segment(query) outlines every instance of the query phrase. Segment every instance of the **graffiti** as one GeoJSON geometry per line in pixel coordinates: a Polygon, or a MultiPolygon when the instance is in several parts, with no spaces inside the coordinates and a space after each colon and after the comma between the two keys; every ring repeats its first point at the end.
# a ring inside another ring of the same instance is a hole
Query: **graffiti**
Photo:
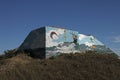
{"type": "Polygon", "coordinates": [[[108,48],[101,42],[94,37],[95,36],[89,35],[79,34],[79,32],[65,29],[58,28],[46,26],[46,27],[41,28],[36,30],[33,30],[28,36],[19,48],[21,50],[33,50],[33,53],[36,53],[36,49],[38,49],[36,55],[40,54],[42,49],[42,51],[46,58],[47,57],[48,57],[56,55],[60,53],[71,53],[80,52],[88,50],[96,51],[101,52],[113,52],[108,48]],[[43,50],[44,48],[44,52],[43,50]]]}
{"type": "Polygon", "coordinates": [[[48,56],[52,55],[56,55],[58,53],[71,53],[72,51],[72,53],[88,50],[103,51],[107,51],[107,49],[103,43],[102,43],[93,36],[92,35],[88,35],[80,34],[76,31],[69,30],[58,28],[50,27],[46,27],[46,35],[47,33],[46,38],[47,38],[46,41],[46,53],[47,51],[46,55],[48,56]],[[48,35],[48,33],[50,35],[50,39],[48,35]]]}

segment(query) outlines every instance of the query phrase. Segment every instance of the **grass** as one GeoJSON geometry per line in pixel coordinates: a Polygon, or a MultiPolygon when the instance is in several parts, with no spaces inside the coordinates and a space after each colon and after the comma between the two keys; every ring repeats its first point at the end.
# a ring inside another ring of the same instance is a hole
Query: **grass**
{"type": "Polygon", "coordinates": [[[63,54],[56,57],[53,57],[49,59],[35,59],[23,53],[17,55],[9,58],[4,58],[0,59],[0,80],[120,80],[120,60],[115,56],[111,54],[97,54],[94,52],[85,52],[87,53],[79,54],[80,53],[72,54],[63,54]]]}

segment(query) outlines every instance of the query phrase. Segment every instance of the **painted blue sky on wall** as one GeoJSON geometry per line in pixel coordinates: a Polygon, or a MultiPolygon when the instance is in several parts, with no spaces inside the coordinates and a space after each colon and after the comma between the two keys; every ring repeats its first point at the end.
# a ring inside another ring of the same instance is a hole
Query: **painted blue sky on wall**
{"type": "Polygon", "coordinates": [[[18,47],[20,45],[31,30],[38,28],[42,26],[58,26],[64,28],[70,29],[75,31],[79,31],[79,33],[84,34],[91,34],[93,35],[102,42],[108,46],[113,50],[119,53],[120,54],[120,8],[120,1],[118,0],[72,0],[26,0],[0,0],[0,52],[1,54],[4,50],[11,49],[18,47]]]}
{"type": "Polygon", "coordinates": [[[46,35],[46,41],[45,39],[46,45],[45,43],[46,49],[46,57],[49,57],[55,55],[59,55],[61,53],[71,53],[82,52],[90,50],[91,51],[95,51],[99,53],[113,53],[113,51],[112,51],[105,45],[94,37],[95,36],[89,35],[79,34],[79,32],[67,29],[53,27],[47,26],[46,28],[45,26],[46,32],[45,31],[46,35]]]}
{"type": "Polygon", "coordinates": [[[81,34],[77,31],[75,31],[67,29],[60,28],[58,27],[59,28],[47,26],[45,27],[46,29],[46,47],[56,46],[62,42],[69,42],[74,43],[77,44],[78,42],[79,45],[84,44],[90,47],[90,46],[95,45],[105,45],[103,43],[98,40],[92,35],[87,35],[81,34]],[[76,43],[75,43],[75,39],[76,39],[76,43]]]}
{"type": "MultiPolygon", "coordinates": [[[[46,27],[46,47],[57,46],[59,43],[64,42],[71,42],[72,44],[73,40],[73,36],[77,35],[76,36],[78,35],[78,32],[76,31],[68,30],[59,28],[51,27],[47,26],[49,27],[46,27]]],[[[76,38],[77,38],[78,37],[76,37],[76,38]]]]}

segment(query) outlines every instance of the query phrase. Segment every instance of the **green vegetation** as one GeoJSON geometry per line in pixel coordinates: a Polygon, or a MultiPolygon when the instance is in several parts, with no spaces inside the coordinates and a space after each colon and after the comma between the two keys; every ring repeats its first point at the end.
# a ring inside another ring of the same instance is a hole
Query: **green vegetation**
{"type": "Polygon", "coordinates": [[[25,53],[24,52],[22,53],[16,54],[18,55],[12,54],[15,52],[10,52],[11,54],[9,55],[9,51],[8,50],[7,54],[0,56],[0,80],[120,80],[120,61],[115,54],[98,54],[94,52],[88,51],[86,53],[64,54],[60,55],[56,57],[52,57],[49,59],[35,59],[29,56],[25,53]]]}

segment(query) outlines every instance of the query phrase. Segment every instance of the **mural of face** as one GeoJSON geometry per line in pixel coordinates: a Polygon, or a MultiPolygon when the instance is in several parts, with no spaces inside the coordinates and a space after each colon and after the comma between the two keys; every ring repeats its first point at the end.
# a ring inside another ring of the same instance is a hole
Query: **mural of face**
{"type": "Polygon", "coordinates": [[[51,32],[50,35],[51,38],[54,39],[58,39],[58,36],[56,32],[51,32]]]}

